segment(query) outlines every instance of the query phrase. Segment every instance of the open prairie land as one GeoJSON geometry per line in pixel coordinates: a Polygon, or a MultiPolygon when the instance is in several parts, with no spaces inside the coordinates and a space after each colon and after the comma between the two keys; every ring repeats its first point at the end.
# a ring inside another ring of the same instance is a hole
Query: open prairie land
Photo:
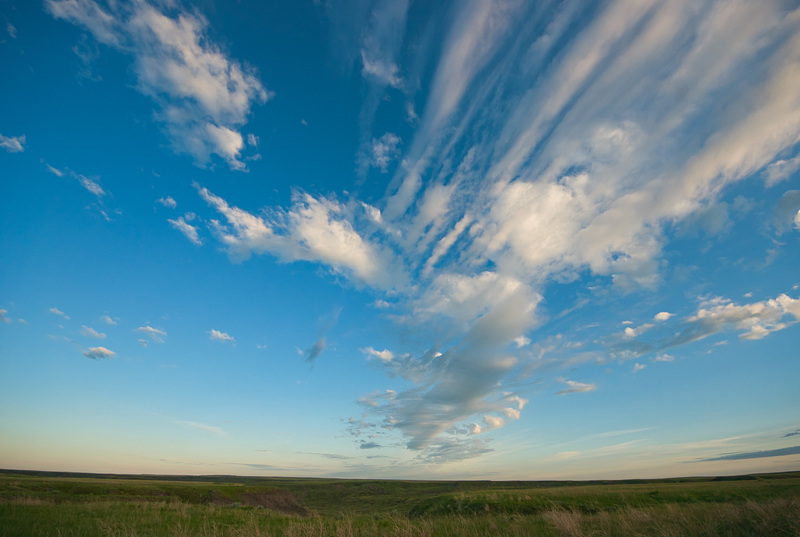
{"type": "Polygon", "coordinates": [[[666,536],[697,535],[733,535],[800,536],[800,472],[712,478],[574,482],[399,481],[268,478],[228,476],[184,477],[66,474],[4,471],[0,472],[0,535],[5,536],[287,536],[360,536],[533,535],[558,536],[643,535],[666,536]]]}

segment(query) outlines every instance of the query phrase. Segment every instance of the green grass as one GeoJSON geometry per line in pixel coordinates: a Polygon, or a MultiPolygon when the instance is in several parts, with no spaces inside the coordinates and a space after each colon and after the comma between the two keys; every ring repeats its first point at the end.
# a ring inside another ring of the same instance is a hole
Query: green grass
{"type": "Polygon", "coordinates": [[[708,535],[773,535],[800,536],[800,472],[711,479],[699,478],[641,481],[595,482],[496,482],[480,481],[444,482],[259,478],[228,476],[182,477],[77,475],[0,471],[0,536],[190,536],[302,536],[575,535],[708,535]]]}

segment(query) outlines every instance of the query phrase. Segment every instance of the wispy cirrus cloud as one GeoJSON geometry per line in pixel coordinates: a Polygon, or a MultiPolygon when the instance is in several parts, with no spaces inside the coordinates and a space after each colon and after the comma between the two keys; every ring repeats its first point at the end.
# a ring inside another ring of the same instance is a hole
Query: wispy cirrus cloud
{"type": "Polygon", "coordinates": [[[573,393],[579,393],[593,391],[597,389],[596,384],[592,383],[584,383],[576,381],[563,379],[565,380],[561,380],[562,383],[567,385],[567,388],[561,390],[557,392],[557,395],[565,395],[573,393]]]}
{"type": "Polygon", "coordinates": [[[81,328],[80,333],[85,336],[97,339],[106,339],[106,334],[98,331],[93,328],[83,325],[81,328]]]}
{"type": "Polygon", "coordinates": [[[175,5],[153,5],[147,2],[100,4],[92,0],[46,0],[45,7],[53,17],[71,22],[88,30],[99,42],[133,56],[138,90],[152,99],[156,106],[155,116],[161,123],[176,152],[191,155],[199,165],[207,165],[213,154],[225,160],[232,169],[243,170],[247,167],[241,159],[245,146],[240,130],[246,123],[252,104],[266,102],[271,95],[264,87],[253,70],[230,58],[207,36],[208,22],[199,13],[182,10],[175,5]]]}
{"type": "Polygon", "coordinates": [[[0,135],[0,147],[11,153],[23,152],[25,149],[26,138],[24,135],[15,137],[7,137],[1,134],[0,135]]]}
{"type": "Polygon", "coordinates": [[[96,180],[91,179],[81,175],[78,175],[78,180],[82,187],[91,193],[99,198],[101,198],[106,195],[105,191],[96,180]]]}
{"type": "Polygon", "coordinates": [[[780,448],[769,450],[754,451],[750,452],[732,453],[710,458],[702,459],[696,462],[720,461],[729,460],[740,460],[762,458],[786,456],[800,454],[800,446],[791,446],[793,447],[780,448]]]}
{"type": "Polygon", "coordinates": [[[175,219],[168,219],[169,224],[175,229],[181,232],[189,241],[198,246],[202,246],[203,243],[199,236],[198,227],[188,223],[196,217],[193,213],[187,213],[186,215],[175,219]]]}
{"type": "Polygon", "coordinates": [[[59,309],[55,307],[51,307],[48,311],[54,314],[62,317],[67,320],[71,319],[70,318],[69,316],[59,309]]]}
{"type": "Polygon", "coordinates": [[[146,325],[133,330],[150,338],[151,341],[158,343],[163,343],[167,335],[166,331],[162,329],[152,327],[148,325],[146,325]]]}
{"type": "Polygon", "coordinates": [[[213,436],[222,437],[227,435],[226,431],[220,427],[206,424],[205,423],[188,420],[182,420],[165,416],[161,416],[165,419],[170,422],[183,427],[187,427],[213,436]]]}

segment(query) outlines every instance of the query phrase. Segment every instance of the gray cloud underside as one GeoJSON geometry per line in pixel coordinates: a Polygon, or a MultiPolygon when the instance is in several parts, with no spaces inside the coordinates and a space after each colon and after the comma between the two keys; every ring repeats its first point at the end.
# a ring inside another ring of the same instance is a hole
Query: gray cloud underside
{"type": "Polygon", "coordinates": [[[800,446],[793,446],[795,447],[780,448],[778,449],[759,451],[731,454],[721,456],[707,459],[703,459],[697,462],[703,462],[729,460],[739,460],[761,458],[775,457],[800,454],[800,446]]]}

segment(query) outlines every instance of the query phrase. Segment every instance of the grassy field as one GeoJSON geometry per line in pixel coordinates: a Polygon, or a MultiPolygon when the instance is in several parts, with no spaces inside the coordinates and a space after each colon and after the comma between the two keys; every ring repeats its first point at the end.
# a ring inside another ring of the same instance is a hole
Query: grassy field
{"type": "Polygon", "coordinates": [[[556,536],[649,535],[660,536],[709,535],[800,536],[800,472],[732,477],[602,482],[494,482],[484,481],[438,482],[264,478],[229,476],[175,477],[95,475],[0,471],[0,536],[336,536],[552,535],[556,536]]]}

